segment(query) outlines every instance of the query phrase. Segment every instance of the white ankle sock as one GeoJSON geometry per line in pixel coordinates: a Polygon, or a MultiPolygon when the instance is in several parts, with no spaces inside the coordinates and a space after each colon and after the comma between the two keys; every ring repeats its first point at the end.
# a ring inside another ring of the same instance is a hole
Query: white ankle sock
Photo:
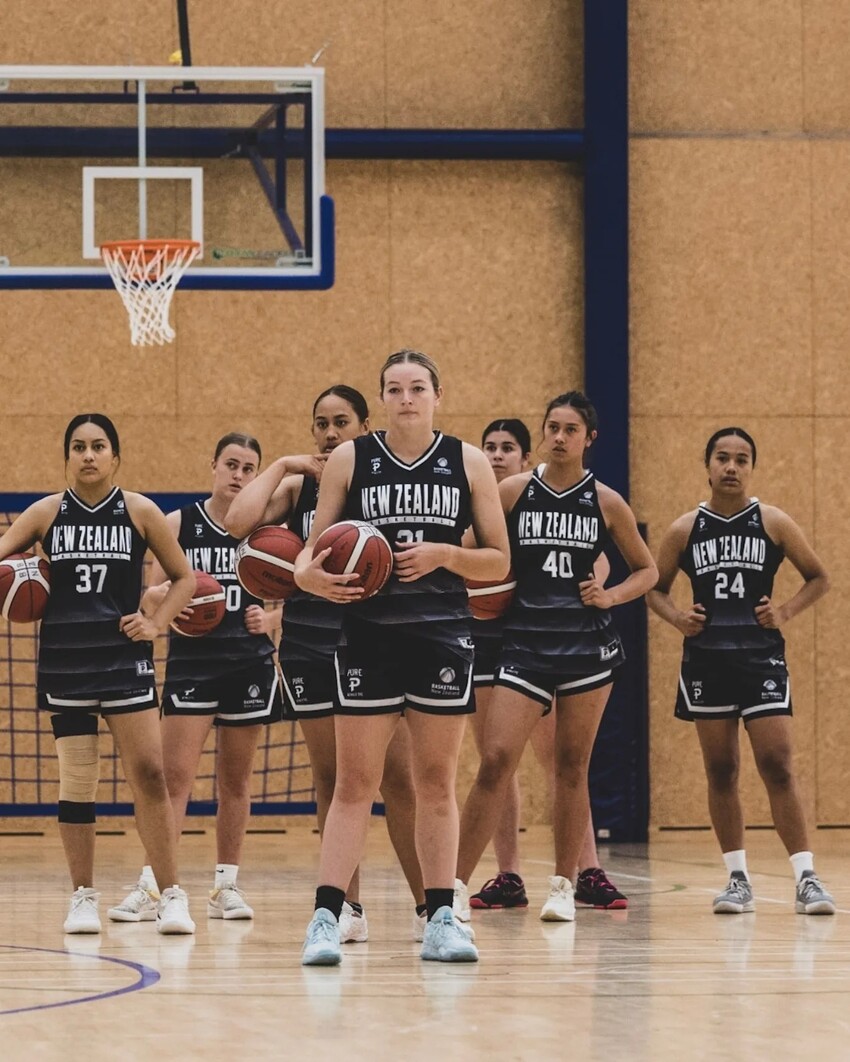
{"type": "Polygon", "coordinates": [[[144,865],[142,869],[141,880],[149,890],[156,892],[159,891],[155,877],[151,865],[144,865]]]}
{"type": "Polygon", "coordinates": [[[742,849],[723,853],[723,857],[727,872],[731,875],[733,871],[743,872],[748,881],[748,875],[746,861],[746,852],[742,849]]]}
{"type": "Polygon", "coordinates": [[[214,888],[219,889],[223,888],[227,883],[232,885],[236,883],[239,867],[238,865],[226,864],[216,864],[214,888]]]}
{"type": "Polygon", "coordinates": [[[813,853],[809,851],[804,851],[793,854],[789,858],[793,868],[797,885],[801,882],[802,874],[806,871],[814,871],[813,860],[813,853]]]}

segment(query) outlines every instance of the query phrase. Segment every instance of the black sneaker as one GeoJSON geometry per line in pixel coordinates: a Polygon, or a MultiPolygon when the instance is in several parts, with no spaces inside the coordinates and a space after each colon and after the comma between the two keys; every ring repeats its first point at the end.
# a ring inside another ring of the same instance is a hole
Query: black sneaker
{"type": "Polygon", "coordinates": [[[480,892],[470,897],[470,907],[478,909],[528,908],[528,901],[523,881],[520,876],[512,873],[499,873],[496,878],[487,881],[480,892]]]}
{"type": "Polygon", "coordinates": [[[628,898],[617,890],[602,868],[587,868],[578,875],[575,891],[575,901],[586,906],[591,906],[597,909],[625,909],[628,905],[628,898]]]}

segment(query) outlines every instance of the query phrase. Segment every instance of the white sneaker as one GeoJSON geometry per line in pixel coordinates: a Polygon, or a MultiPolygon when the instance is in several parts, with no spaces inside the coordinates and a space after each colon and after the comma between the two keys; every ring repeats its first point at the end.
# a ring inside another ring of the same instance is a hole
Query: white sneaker
{"type": "Polygon", "coordinates": [[[340,945],[338,921],[328,909],[320,908],[314,912],[314,916],[308,926],[302,952],[301,964],[307,966],[318,965],[323,966],[340,964],[342,958],[340,945]]]}
{"type": "Polygon", "coordinates": [[[188,898],[186,892],[177,886],[173,886],[164,890],[157,905],[156,918],[157,931],[162,934],[194,934],[196,928],[188,909],[188,898]]]}
{"type": "Polygon", "coordinates": [[[450,907],[446,906],[439,909],[426,925],[423,942],[420,954],[422,959],[426,960],[446,962],[477,962],[479,958],[477,949],[469,939],[464,927],[458,920],[450,907]]]}
{"type": "Polygon", "coordinates": [[[73,893],[70,902],[69,912],[63,926],[65,934],[97,934],[101,932],[101,923],[98,911],[99,894],[92,888],[80,886],[73,893]]]}
{"type": "Polygon", "coordinates": [[[544,921],[571,922],[575,920],[576,911],[574,897],[574,889],[569,879],[561,876],[553,876],[549,878],[550,884],[550,894],[541,911],[540,919],[544,921]]]}
{"type": "Polygon", "coordinates": [[[365,914],[362,910],[359,912],[346,900],[343,905],[339,920],[339,934],[340,944],[368,942],[368,926],[365,914]]]}
{"type": "Polygon", "coordinates": [[[140,879],[135,886],[128,886],[131,890],[124,900],[117,905],[109,909],[107,913],[110,920],[118,922],[129,922],[152,921],[156,919],[156,903],[159,898],[154,889],[150,888],[143,879],[140,879]]]}
{"type": "Polygon", "coordinates": [[[244,898],[244,893],[233,883],[226,883],[222,887],[211,892],[208,903],[208,917],[229,920],[239,919],[248,920],[253,919],[254,915],[253,909],[248,905],[244,898]]]}
{"type": "Polygon", "coordinates": [[[468,887],[460,879],[456,878],[454,886],[453,911],[456,919],[462,922],[467,923],[471,921],[471,913],[469,899],[468,887]]]}
{"type": "MultiPolygon", "coordinates": [[[[414,913],[414,941],[422,943],[424,940],[425,929],[428,922],[427,911],[420,914],[414,913]]],[[[471,925],[462,923],[456,918],[458,925],[469,941],[474,942],[476,938],[474,930],[471,925]]]]}

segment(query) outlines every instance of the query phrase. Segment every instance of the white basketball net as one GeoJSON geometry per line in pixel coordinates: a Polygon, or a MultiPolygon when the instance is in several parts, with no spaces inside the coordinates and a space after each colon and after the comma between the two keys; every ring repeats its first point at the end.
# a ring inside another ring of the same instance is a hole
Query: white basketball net
{"type": "Polygon", "coordinates": [[[192,241],[138,240],[107,243],[101,247],[102,257],[129,316],[132,345],[143,346],[171,342],[176,334],[169,322],[169,312],[173,292],[188,267],[200,251],[200,244],[192,241]]]}

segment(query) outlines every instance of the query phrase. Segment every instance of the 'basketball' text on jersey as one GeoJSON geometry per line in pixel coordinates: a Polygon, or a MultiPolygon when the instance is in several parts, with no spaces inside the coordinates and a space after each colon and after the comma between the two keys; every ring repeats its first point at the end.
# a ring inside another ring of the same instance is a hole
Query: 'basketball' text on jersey
{"type": "Polygon", "coordinates": [[[71,559],[82,559],[94,557],[99,558],[130,560],[133,542],[131,526],[90,525],[54,524],[51,530],[49,553],[52,561],[71,559]]]}
{"type": "Polygon", "coordinates": [[[461,492],[459,487],[436,484],[406,482],[362,487],[361,492],[361,506],[364,518],[376,525],[405,524],[412,516],[424,523],[454,525],[461,508],[461,492]]]}

